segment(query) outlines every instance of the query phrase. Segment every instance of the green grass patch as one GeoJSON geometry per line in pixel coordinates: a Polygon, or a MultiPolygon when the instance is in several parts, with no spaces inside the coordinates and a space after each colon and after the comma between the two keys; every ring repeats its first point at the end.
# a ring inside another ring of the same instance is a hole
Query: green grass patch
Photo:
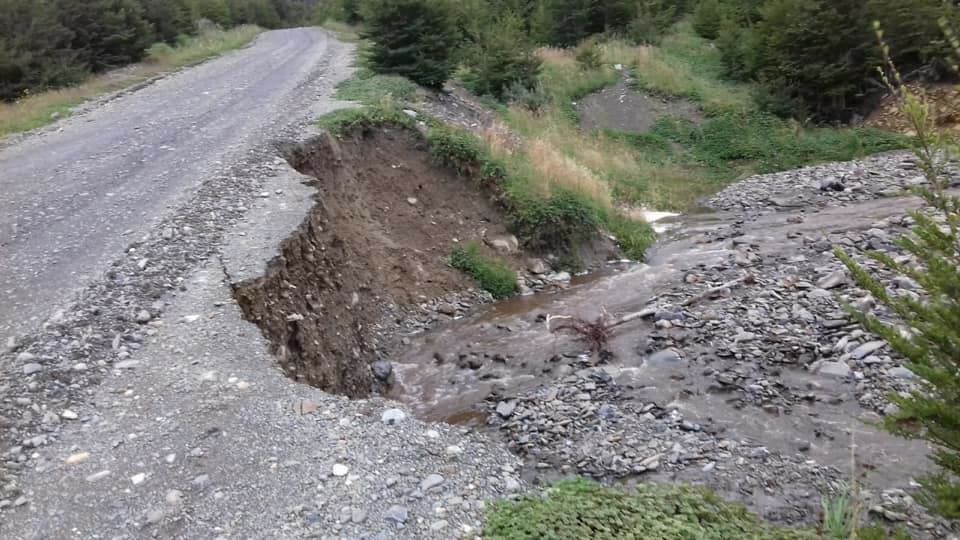
{"type": "Polygon", "coordinates": [[[583,480],[562,481],[550,489],[546,497],[532,496],[513,502],[502,502],[495,505],[487,520],[483,538],[502,540],[555,540],[580,538],[601,539],[674,540],[725,540],[736,539],[767,540],[814,540],[819,537],[811,531],[775,527],[762,522],[739,505],[727,502],[709,491],[699,488],[674,485],[642,484],[634,491],[605,488],[595,483],[583,480]]]}
{"type": "Polygon", "coordinates": [[[413,129],[414,125],[413,120],[392,104],[387,102],[361,107],[354,107],[336,110],[321,117],[318,121],[318,126],[336,136],[341,136],[356,133],[361,133],[385,125],[393,125],[413,129]]]}
{"type": "Polygon", "coordinates": [[[337,85],[335,96],[338,99],[366,104],[377,104],[386,98],[401,101],[410,101],[415,97],[417,89],[416,85],[407,79],[399,76],[377,74],[366,68],[359,68],[353,76],[337,85]]]}
{"type": "Polygon", "coordinates": [[[517,275],[511,268],[501,261],[484,256],[477,245],[472,243],[464,246],[455,248],[451,253],[449,261],[451,266],[466,273],[478,282],[481,288],[489,292],[496,298],[505,298],[515,294],[517,286],[517,275]]]}

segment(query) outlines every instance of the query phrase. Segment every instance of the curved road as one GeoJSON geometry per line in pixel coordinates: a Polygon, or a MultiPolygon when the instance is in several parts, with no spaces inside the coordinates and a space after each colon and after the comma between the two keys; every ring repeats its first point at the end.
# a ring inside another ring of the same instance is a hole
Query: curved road
{"type": "Polygon", "coordinates": [[[131,243],[145,235],[170,210],[185,203],[206,178],[225,173],[253,151],[282,136],[283,130],[312,118],[314,111],[322,110],[331,81],[346,73],[352,49],[317,29],[303,28],[265,32],[249,47],[170,76],[0,149],[0,299],[0,348],[7,337],[30,332],[73,298],[78,290],[100,275],[131,243]]]}

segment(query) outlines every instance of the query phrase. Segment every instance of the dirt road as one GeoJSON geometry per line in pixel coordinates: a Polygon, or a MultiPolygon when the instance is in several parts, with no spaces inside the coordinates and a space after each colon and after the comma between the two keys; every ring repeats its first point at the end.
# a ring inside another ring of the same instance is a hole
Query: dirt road
{"type": "Polygon", "coordinates": [[[170,211],[184,204],[206,179],[222,174],[266,146],[284,128],[315,116],[310,109],[318,104],[315,84],[343,72],[348,63],[349,48],[317,29],[293,29],[265,33],[247,48],[165,78],[145,88],[120,97],[85,114],[68,119],[43,132],[0,149],[0,289],[4,301],[0,303],[0,338],[30,331],[56,313],[80,289],[104,272],[110,264],[170,211]]]}

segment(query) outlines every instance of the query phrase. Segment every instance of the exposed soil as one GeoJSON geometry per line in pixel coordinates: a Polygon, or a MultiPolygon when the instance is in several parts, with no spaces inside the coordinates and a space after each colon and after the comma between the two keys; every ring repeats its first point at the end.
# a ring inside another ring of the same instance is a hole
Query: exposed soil
{"type": "Polygon", "coordinates": [[[283,369],[292,377],[331,392],[356,397],[369,394],[376,383],[368,364],[384,355],[407,314],[438,298],[451,299],[450,306],[433,315],[439,321],[464,307],[457,302],[481,298],[470,279],[447,265],[446,258],[454,246],[473,241],[493,255],[482,239],[507,233],[500,224],[500,211],[470,181],[431,163],[425,146],[413,132],[385,128],[359,138],[338,141],[326,135],[292,150],[290,160],[296,169],[316,178],[317,204],[295,234],[282,243],[280,256],[272,262],[263,277],[237,285],[234,293],[247,319],[257,324],[272,343],[283,369]]]}
{"type": "Polygon", "coordinates": [[[629,133],[643,133],[649,131],[660,118],[667,117],[678,117],[697,122],[702,121],[703,115],[698,105],[685,100],[672,98],[668,99],[639,92],[629,87],[625,79],[614,86],[606,88],[583,98],[577,105],[581,127],[588,130],[605,129],[629,133]]]}
{"type": "MultiPolygon", "coordinates": [[[[952,83],[943,83],[925,84],[913,83],[907,86],[911,92],[922,95],[928,103],[932,104],[934,120],[938,128],[955,131],[960,131],[960,85],[952,83]]],[[[915,133],[909,121],[899,111],[898,97],[894,95],[887,95],[866,119],[863,125],[870,127],[911,135],[915,133]]]]}

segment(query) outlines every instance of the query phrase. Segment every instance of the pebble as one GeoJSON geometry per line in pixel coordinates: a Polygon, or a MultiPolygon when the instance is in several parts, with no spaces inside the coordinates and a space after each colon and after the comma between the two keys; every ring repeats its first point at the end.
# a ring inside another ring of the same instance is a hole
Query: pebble
{"type": "Polygon", "coordinates": [[[339,463],[335,463],[332,468],[332,474],[338,477],[342,477],[347,475],[349,471],[349,467],[347,465],[339,463]]]}
{"type": "Polygon", "coordinates": [[[63,411],[62,411],[60,415],[63,418],[70,420],[75,420],[79,418],[79,416],[74,412],[71,410],[67,409],[63,411]]]}
{"type": "Polygon", "coordinates": [[[146,478],[146,474],[144,473],[138,473],[131,477],[130,479],[133,484],[136,485],[143,483],[146,478]]]}
{"type": "Polygon", "coordinates": [[[136,322],[143,324],[149,322],[152,318],[150,312],[144,309],[138,312],[136,316],[136,322]]]}
{"type": "Polygon", "coordinates": [[[825,361],[820,365],[819,374],[841,378],[850,376],[852,370],[847,364],[846,362],[840,361],[825,361]]]}
{"type": "Polygon", "coordinates": [[[402,422],[406,419],[406,413],[400,409],[394,408],[385,410],[382,414],[381,419],[383,423],[389,425],[393,425],[398,424],[402,422]]]}
{"type": "Polygon", "coordinates": [[[398,505],[392,505],[384,514],[384,519],[393,522],[400,524],[406,523],[408,516],[408,510],[406,507],[398,505]]]}
{"type": "Polygon", "coordinates": [[[29,363],[24,365],[22,369],[24,375],[30,375],[42,371],[43,368],[41,364],[37,363],[29,363]]]}
{"type": "Polygon", "coordinates": [[[183,494],[180,490],[174,489],[170,489],[165,496],[165,500],[168,504],[172,505],[176,505],[180,503],[183,498],[183,494]]]}
{"type": "Polygon", "coordinates": [[[112,473],[108,470],[103,470],[96,473],[91,474],[85,477],[86,482],[95,482],[104,478],[112,473]]]}
{"type": "Polygon", "coordinates": [[[444,477],[438,474],[430,474],[420,482],[420,491],[426,492],[430,490],[443,484],[445,480],[444,477]]]}
{"type": "Polygon", "coordinates": [[[76,464],[84,462],[90,458],[90,453],[86,452],[79,452],[69,456],[65,459],[65,463],[70,464],[76,464]]]}
{"type": "Polygon", "coordinates": [[[516,401],[500,401],[496,407],[495,411],[500,417],[505,418],[509,418],[513,414],[516,407],[516,401]]]}

